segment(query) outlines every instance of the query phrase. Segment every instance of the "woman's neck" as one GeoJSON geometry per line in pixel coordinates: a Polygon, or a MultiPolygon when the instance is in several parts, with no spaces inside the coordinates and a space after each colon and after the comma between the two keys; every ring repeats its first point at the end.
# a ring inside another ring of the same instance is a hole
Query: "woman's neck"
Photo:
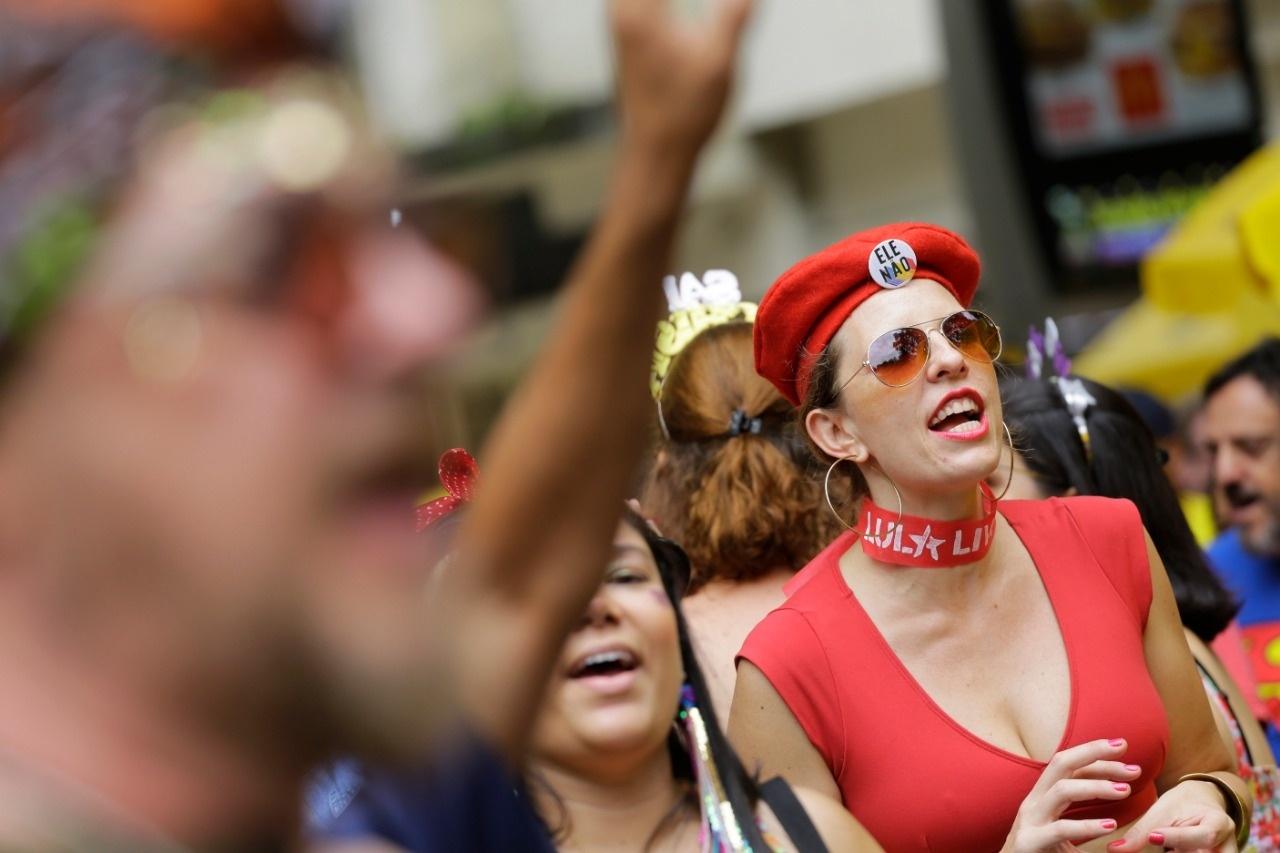
{"type": "MultiPolygon", "coordinates": [[[[626,768],[615,766],[605,772],[591,773],[547,763],[535,763],[534,771],[554,794],[554,798],[538,784],[531,789],[541,813],[549,817],[554,825],[557,814],[562,808],[568,833],[559,848],[568,851],[588,850],[639,851],[646,849],[655,832],[673,812],[684,794],[683,787],[673,776],[670,758],[664,745],[648,759],[626,768]]],[[[692,821],[682,819],[669,830],[677,835],[690,829],[692,821]]],[[[674,837],[669,833],[662,840],[670,840],[674,837]]]]}
{"type": "Polygon", "coordinates": [[[770,595],[781,592],[781,587],[795,574],[796,568],[779,566],[766,571],[759,575],[748,580],[714,579],[706,582],[684,600],[687,616],[687,607],[693,602],[701,600],[709,602],[727,597],[737,598],[747,595],[770,595]]]}
{"type": "Polygon", "coordinates": [[[878,506],[892,513],[901,512],[906,515],[942,521],[955,521],[977,518],[983,513],[982,497],[977,483],[954,490],[896,488],[882,477],[867,477],[871,498],[878,506]]]}

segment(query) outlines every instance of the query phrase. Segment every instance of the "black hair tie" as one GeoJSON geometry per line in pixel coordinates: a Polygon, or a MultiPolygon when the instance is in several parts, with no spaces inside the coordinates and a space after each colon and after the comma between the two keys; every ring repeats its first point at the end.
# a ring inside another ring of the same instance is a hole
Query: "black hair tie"
{"type": "Polygon", "coordinates": [[[729,437],[737,437],[744,434],[760,434],[763,425],[761,417],[750,417],[744,409],[735,409],[732,414],[729,426],[729,437]]]}

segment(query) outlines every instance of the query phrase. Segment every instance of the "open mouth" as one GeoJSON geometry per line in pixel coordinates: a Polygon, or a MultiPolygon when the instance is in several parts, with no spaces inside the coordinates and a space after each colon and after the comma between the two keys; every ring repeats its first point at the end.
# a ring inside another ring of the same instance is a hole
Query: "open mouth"
{"type": "Polygon", "coordinates": [[[1224,496],[1228,504],[1232,510],[1242,510],[1252,506],[1258,502],[1260,498],[1259,494],[1246,491],[1234,486],[1229,486],[1224,491],[1224,496]]]}
{"type": "Polygon", "coordinates": [[[639,667],[639,660],[635,654],[626,649],[612,649],[589,654],[579,659],[569,671],[569,678],[574,679],[611,676],[633,671],[639,667]]]}
{"type": "Polygon", "coordinates": [[[984,426],[983,412],[984,408],[982,399],[976,392],[967,389],[946,395],[935,411],[928,424],[930,431],[946,435],[961,436],[982,430],[984,426]]]}
{"type": "Polygon", "coordinates": [[[428,459],[427,454],[416,448],[393,448],[355,474],[350,481],[350,492],[361,498],[397,496],[408,496],[410,500],[422,493],[424,487],[435,481],[437,475],[433,461],[428,459]]]}
{"type": "Polygon", "coordinates": [[[364,573],[411,582],[424,578],[443,555],[447,543],[443,540],[428,540],[415,532],[414,507],[422,491],[422,485],[434,479],[423,474],[423,464],[410,453],[391,449],[360,459],[344,460],[324,495],[327,520],[332,522],[335,546],[345,551],[343,558],[364,573]]]}
{"type": "MultiPolygon", "coordinates": [[[[341,478],[335,485],[334,497],[342,510],[359,514],[375,510],[398,514],[401,519],[412,518],[413,508],[426,486],[437,479],[436,466],[420,442],[396,441],[375,449],[371,448],[366,456],[349,460],[339,474],[341,478]]],[[[411,520],[407,527],[413,528],[411,520]]]]}

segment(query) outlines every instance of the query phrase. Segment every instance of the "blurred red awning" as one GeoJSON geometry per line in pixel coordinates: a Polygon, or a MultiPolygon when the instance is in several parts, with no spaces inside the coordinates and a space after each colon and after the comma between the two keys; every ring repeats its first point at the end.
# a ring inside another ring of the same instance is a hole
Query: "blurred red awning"
{"type": "Polygon", "coordinates": [[[135,28],[157,40],[184,49],[205,49],[226,57],[251,58],[274,56],[297,46],[298,39],[285,10],[277,0],[0,0],[0,9],[29,20],[56,24],[62,22],[81,25],[97,23],[135,28]]]}

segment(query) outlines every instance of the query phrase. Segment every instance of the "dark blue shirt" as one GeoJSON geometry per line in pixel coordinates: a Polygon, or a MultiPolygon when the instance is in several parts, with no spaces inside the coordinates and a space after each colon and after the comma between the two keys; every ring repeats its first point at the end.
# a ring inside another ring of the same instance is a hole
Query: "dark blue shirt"
{"type": "Polygon", "coordinates": [[[377,838],[418,853],[452,853],[456,851],[553,853],[554,846],[517,779],[498,755],[479,740],[469,739],[465,746],[424,770],[396,772],[367,768],[350,761],[340,761],[318,773],[307,795],[308,826],[313,836],[330,839],[377,838]]]}

